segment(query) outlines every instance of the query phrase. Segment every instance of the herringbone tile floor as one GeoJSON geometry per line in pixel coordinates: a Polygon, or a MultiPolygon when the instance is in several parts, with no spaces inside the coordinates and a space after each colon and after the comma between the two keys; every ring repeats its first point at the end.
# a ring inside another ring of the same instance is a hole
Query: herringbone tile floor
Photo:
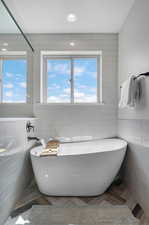
{"type": "Polygon", "coordinates": [[[124,185],[125,184],[118,184],[120,185],[113,184],[103,195],[92,197],[56,197],[46,196],[40,193],[35,183],[32,183],[28,189],[26,189],[22,197],[17,203],[14,210],[11,215],[13,217],[17,216],[31,208],[34,205],[43,205],[64,206],[70,207],[74,206],[78,206],[97,205],[104,206],[105,201],[107,205],[107,201],[110,205],[127,205],[131,210],[134,216],[140,220],[140,225],[149,225],[149,221],[145,216],[143,211],[139,205],[133,200],[131,195],[124,185]]]}

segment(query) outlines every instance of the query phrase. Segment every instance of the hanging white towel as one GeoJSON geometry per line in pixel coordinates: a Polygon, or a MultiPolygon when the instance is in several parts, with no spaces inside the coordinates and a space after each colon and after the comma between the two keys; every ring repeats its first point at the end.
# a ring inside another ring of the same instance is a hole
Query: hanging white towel
{"type": "Polygon", "coordinates": [[[122,108],[129,107],[134,108],[135,106],[135,100],[136,102],[135,97],[136,87],[135,76],[132,76],[122,84],[121,89],[121,96],[119,104],[119,107],[122,108]]]}
{"type": "Polygon", "coordinates": [[[135,95],[135,100],[136,104],[139,104],[141,99],[143,96],[143,89],[142,84],[143,86],[142,81],[143,80],[145,79],[145,76],[142,76],[138,77],[135,81],[136,88],[135,95]]]}

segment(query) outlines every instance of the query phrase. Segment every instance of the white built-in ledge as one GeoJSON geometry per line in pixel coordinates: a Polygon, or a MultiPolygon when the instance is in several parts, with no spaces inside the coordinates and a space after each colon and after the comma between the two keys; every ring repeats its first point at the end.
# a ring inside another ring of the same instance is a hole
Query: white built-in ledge
{"type": "Polygon", "coordinates": [[[38,118],[32,117],[13,117],[11,118],[7,117],[9,118],[5,117],[0,117],[0,122],[7,121],[26,121],[31,120],[35,120],[38,118]]]}

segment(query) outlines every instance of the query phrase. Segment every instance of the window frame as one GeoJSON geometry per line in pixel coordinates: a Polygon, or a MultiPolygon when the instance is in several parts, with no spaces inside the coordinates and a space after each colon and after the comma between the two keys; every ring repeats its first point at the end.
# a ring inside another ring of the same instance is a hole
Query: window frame
{"type": "Polygon", "coordinates": [[[29,84],[28,68],[28,62],[27,53],[25,52],[10,52],[12,53],[8,52],[7,54],[4,54],[0,52],[0,104],[8,104],[10,105],[15,104],[19,105],[17,104],[26,104],[30,103],[29,87],[28,82],[29,84]],[[25,102],[3,102],[3,61],[6,60],[20,60],[18,59],[26,60],[27,67],[26,70],[26,82],[27,86],[26,87],[26,97],[25,102]]]}
{"type": "Polygon", "coordinates": [[[70,104],[76,105],[83,104],[81,105],[89,104],[93,105],[94,104],[102,104],[102,52],[100,51],[84,51],[79,53],[77,50],[74,55],[74,52],[69,53],[71,52],[63,51],[65,52],[55,52],[55,54],[54,55],[52,51],[51,54],[43,52],[41,52],[41,67],[40,92],[40,103],[43,104],[48,104],[61,105],[59,104],[66,105],[72,105],[70,104]],[[97,81],[96,79],[97,84],[97,88],[96,92],[97,96],[97,101],[95,102],[74,102],[74,68],[73,70],[74,65],[73,61],[76,59],[84,59],[86,58],[96,58],[97,62],[97,81]],[[48,60],[52,60],[54,59],[67,59],[71,60],[71,70],[70,87],[71,91],[70,96],[70,102],[66,102],[62,103],[61,102],[57,103],[51,102],[47,102],[48,94],[47,96],[48,90],[48,85],[47,87],[48,81],[47,83],[48,78],[48,74],[47,67],[48,60]]]}

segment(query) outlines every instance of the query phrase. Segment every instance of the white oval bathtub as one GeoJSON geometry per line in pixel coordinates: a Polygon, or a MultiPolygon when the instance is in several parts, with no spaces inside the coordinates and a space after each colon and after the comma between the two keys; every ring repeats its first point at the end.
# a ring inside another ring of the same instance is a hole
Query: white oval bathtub
{"type": "Polygon", "coordinates": [[[106,139],[100,140],[86,142],[74,143],[67,143],[61,144],[58,154],[58,156],[53,156],[39,157],[39,153],[43,150],[41,146],[33,148],[31,151],[31,158],[34,172],[37,183],[39,188],[41,192],[47,195],[62,196],[93,196],[101,194],[106,191],[106,190],[110,185],[119,171],[125,155],[127,144],[126,142],[120,139],[106,139]]]}

